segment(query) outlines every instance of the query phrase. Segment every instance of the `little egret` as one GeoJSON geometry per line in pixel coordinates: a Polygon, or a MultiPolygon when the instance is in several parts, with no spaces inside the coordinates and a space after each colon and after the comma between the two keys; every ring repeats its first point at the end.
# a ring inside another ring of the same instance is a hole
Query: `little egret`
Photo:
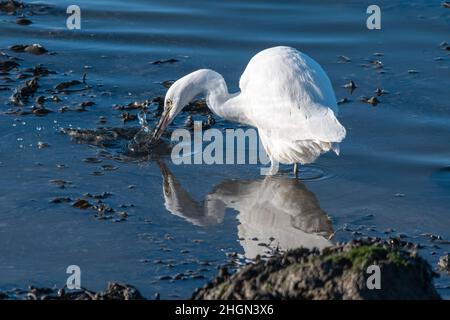
{"type": "Polygon", "coordinates": [[[224,79],[219,73],[208,69],[202,69],[191,73],[174,82],[167,92],[164,103],[164,110],[153,134],[152,141],[157,141],[167,127],[185,106],[200,94],[204,94],[209,108],[214,114],[227,120],[238,122],[257,128],[263,146],[271,162],[270,174],[276,173],[279,163],[294,164],[294,171],[297,176],[297,164],[305,164],[313,162],[323,153],[332,150],[339,155],[339,143],[345,138],[346,130],[336,118],[338,111],[335,94],[328,76],[319,64],[307,55],[291,47],[279,46],[261,51],[251,59],[240,79],[239,85],[241,92],[230,94],[224,79]]]}

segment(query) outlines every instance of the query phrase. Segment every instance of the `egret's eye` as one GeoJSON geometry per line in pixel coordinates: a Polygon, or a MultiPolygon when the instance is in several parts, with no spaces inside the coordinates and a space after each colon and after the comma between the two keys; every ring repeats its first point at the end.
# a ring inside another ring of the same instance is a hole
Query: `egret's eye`
{"type": "Polygon", "coordinates": [[[166,109],[169,110],[173,107],[173,101],[171,99],[167,99],[166,104],[166,109]]]}

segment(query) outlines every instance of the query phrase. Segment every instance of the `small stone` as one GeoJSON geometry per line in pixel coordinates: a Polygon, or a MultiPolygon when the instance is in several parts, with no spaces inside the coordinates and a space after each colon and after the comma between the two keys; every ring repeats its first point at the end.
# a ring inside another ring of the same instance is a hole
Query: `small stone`
{"type": "Polygon", "coordinates": [[[350,102],[350,101],[349,99],[344,97],[345,98],[343,98],[339,100],[338,101],[337,103],[338,105],[343,104],[350,102]]]}
{"type": "Polygon", "coordinates": [[[37,144],[37,145],[39,149],[43,149],[49,147],[49,144],[41,141],[40,140],[37,144]]]}
{"type": "Polygon", "coordinates": [[[71,201],[72,200],[68,197],[56,197],[58,198],[54,198],[49,202],[57,204],[62,203],[66,203],[71,201]]]}
{"type": "Polygon", "coordinates": [[[362,96],[361,101],[372,105],[372,106],[376,106],[376,105],[381,102],[375,97],[367,98],[368,97],[363,97],[362,96]]]}
{"type": "Polygon", "coordinates": [[[348,57],[344,55],[340,55],[339,57],[338,55],[339,61],[339,63],[347,63],[351,62],[351,59],[348,57]]]}
{"type": "Polygon", "coordinates": [[[375,94],[378,96],[382,96],[380,95],[386,94],[389,92],[380,88],[378,88],[375,90],[375,94]]]}
{"type": "Polygon", "coordinates": [[[79,199],[75,201],[72,206],[77,208],[85,210],[86,209],[91,207],[92,206],[87,200],[81,199],[79,199]]]}
{"type": "Polygon", "coordinates": [[[342,87],[349,89],[351,93],[357,88],[357,86],[353,80],[350,80],[350,81],[342,87]]]}
{"type": "Polygon", "coordinates": [[[178,59],[170,58],[172,59],[159,60],[153,61],[150,63],[156,65],[161,64],[165,64],[167,63],[172,64],[179,61],[178,59]]]}
{"type": "Polygon", "coordinates": [[[32,24],[32,21],[26,18],[22,17],[16,19],[16,24],[21,25],[28,25],[32,24]]]}
{"type": "Polygon", "coordinates": [[[66,180],[56,179],[52,179],[54,180],[50,180],[50,183],[54,184],[61,188],[62,189],[64,189],[69,182],[65,181],[66,180]]]}
{"type": "Polygon", "coordinates": [[[92,157],[88,157],[88,158],[83,159],[84,162],[92,164],[97,163],[103,162],[101,161],[103,160],[96,158],[92,157]]]}

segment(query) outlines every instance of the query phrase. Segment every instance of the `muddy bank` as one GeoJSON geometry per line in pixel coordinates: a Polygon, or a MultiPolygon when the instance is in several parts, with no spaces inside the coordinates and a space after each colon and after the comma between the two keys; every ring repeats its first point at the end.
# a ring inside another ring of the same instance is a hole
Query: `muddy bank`
{"type": "MultiPolygon", "coordinates": [[[[386,241],[375,239],[356,240],[322,250],[298,248],[265,260],[258,258],[231,275],[225,267],[219,270],[217,277],[200,289],[196,290],[192,296],[194,300],[217,299],[221,300],[238,299],[289,299],[304,300],[317,299],[321,300],[328,299],[338,300],[343,299],[369,300],[376,299],[441,299],[433,284],[433,279],[437,275],[426,261],[417,255],[412,244],[393,239],[386,241]],[[366,271],[369,265],[378,265],[381,271],[381,289],[368,289],[367,280],[370,275],[366,271]]],[[[14,290],[7,292],[0,292],[0,299],[57,300],[138,300],[145,299],[134,286],[118,283],[109,283],[104,291],[95,292],[84,289],[76,290],[40,288],[32,287],[27,290],[14,290]]],[[[158,293],[151,299],[159,299],[158,293]]]]}
{"type": "Polygon", "coordinates": [[[221,269],[218,276],[204,287],[194,293],[192,299],[344,299],[441,299],[435,289],[432,280],[435,275],[429,264],[412,250],[408,244],[397,241],[355,240],[343,245],[339,245],[320,251],[301,248],[293,250],[265,261],[259,260],[253,264],[249,264],[233,275],[228,274],[227,269],[221,269]],[[381,273],[381,290],[369,290],[366,283],[370,275],[365,272],[369,265],[376,265],[380,267],[381,273]]]}

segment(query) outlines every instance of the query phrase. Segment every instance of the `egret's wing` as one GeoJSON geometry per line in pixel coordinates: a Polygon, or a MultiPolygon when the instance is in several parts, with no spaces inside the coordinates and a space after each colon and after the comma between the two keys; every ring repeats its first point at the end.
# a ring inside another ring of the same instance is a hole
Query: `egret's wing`
{"type": "Polygon", "coordinates": [[[244,108],[247,118],[252,119],[253,125],[264,131],[270,136],[276,136],[281,140],[299,141],[304,140],[317,140],[327,142],[341,142],[345,136],[345,129],[336,118],[337,110],[336,100],[330,80],[319,64],[306,55],[292,48],[286,47],[275,47],[260,52],[251,59],[240,79],[240,88],[246,104],[244,108]]]}

